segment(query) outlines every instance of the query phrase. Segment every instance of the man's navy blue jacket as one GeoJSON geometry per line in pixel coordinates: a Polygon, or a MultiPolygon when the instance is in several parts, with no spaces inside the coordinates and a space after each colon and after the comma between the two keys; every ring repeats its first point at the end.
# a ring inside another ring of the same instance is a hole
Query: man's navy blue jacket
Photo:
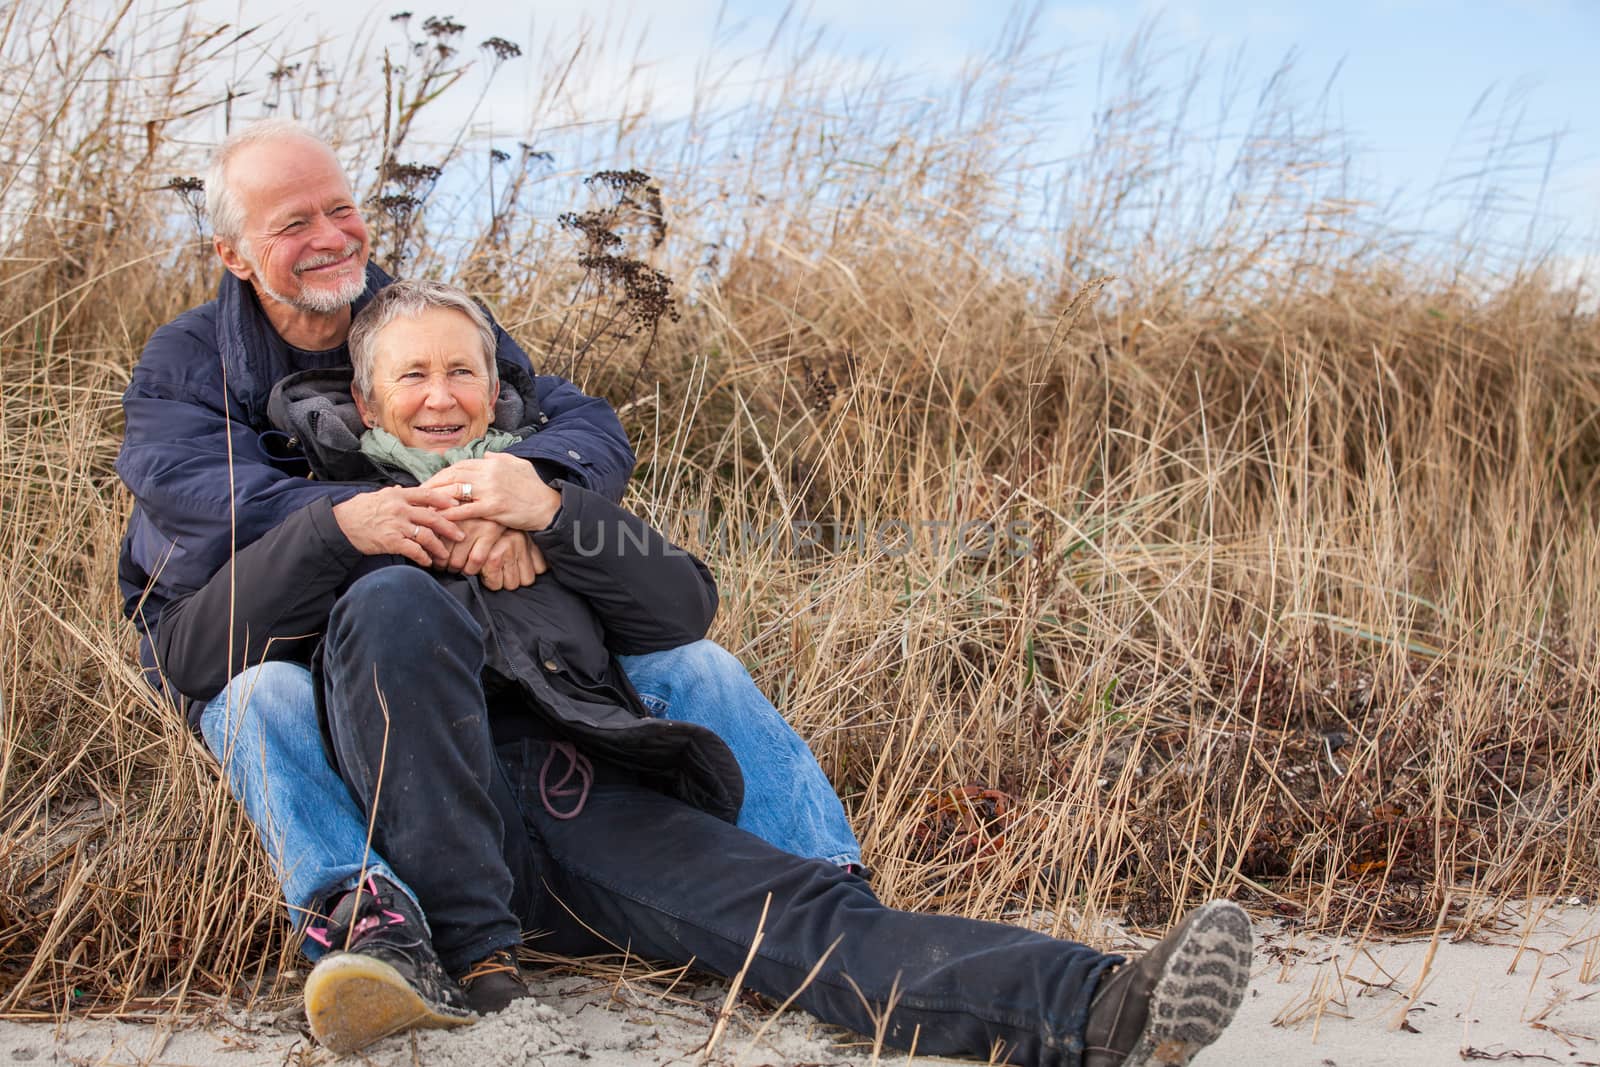
{"type": "MultiPolygon", "coordinates": [[[[231,556],[316,499],[338,503],[370,487],[312,480],[297,443],[271,428],[266,408],[273,385],[285,375],[312,368],[349,365],[346,346],[315,354],[289,348],[270,325],[251,287],[225,273],[216,298],[156,330],[145,347],[123,399],[126,429],[115,468],[136,499],[119,557],[118,573],[125,613],[140,631],[140,657],[150,682],[162,690],[151,642],[164,605],[174,596],[200,588],[231,556]]],[[[618,501],[636,460],[618,419],[607,401],[587,396],[563,378],[540,375],[535,378],[541,430],[508,451],[535,462],[546,479],[560,477],[618,501]]],[[[533,369],[522,349],[496,324],[497,357],[533,369]]],[[[366,289],[355,310],[392,279],[369,263],[366,289]]]]}

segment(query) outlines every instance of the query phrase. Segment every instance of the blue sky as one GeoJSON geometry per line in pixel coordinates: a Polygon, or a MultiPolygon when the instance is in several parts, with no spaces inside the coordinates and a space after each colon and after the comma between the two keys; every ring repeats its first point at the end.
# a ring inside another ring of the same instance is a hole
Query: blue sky
{"type": "MultiPolygon", "coordinates": [[[[1153,25],[1159,48],[1180,64],[1204,49],[1217,67],[1242,54],[1244,83],[1259,86],[1286,57],[1292,57],[1293,78],[1303,97],[1315,97],[1331,79],[1330,118],[1344,129],[1357,154],[1357,170],[1377,186],[1405,196],[1426,225],[1449,229],[1471,208],[1472,176],[1490,155],[1502,164],[1490,178],[1498,205],[1511,216],[1540,211],[1547,236],[1560,228],[1569,256],[1593,252],[1600,208],[1600,4],[1592,0],[1355,0],[1303,3],[1180,0],[1164,3],[1043,3],[1038,8],[1037,31],[1043,49],[1066,49],[1075,60],[1060,91],[1060,111],[1068,127],[1096,104],[1095,72],[1104,51],[1119,49],[1144,26],[1153,25]],[[1557,164],[1545,177],[1553,138],[1557,164]]],[[[839,50],[879,54],[910,69],[954,69],[963,55],[993,39],[1009,11],[1003,4],[950,0],[815,0],[805,7],[839,50]]],[[[735,0],[729,10],[755,27],[774,22],[772,4],[735,0]]]]}
{"type": "MultiPolygon", "coordinates": [[[[1594,53],[1600,42],[1600,4],[1575,0],[1509,0],[1505,2],[1439,3],[1428,0],[1351,0],[1345,3],[1239,4],[1195,0],[1166,6],[1160,25],[1191,48],[1209,42],[1217,53],[1243,46],[1253,69],[1264,72],[1292,51],[1301,83],[1315,87],[1332,76],[1334,113],[1381,182],[1426,196],[1442,181],[1444,194],[1462,195],[1462,176],[1478,168],[1492,141],[1531,142],[1506,154],[1519,170],[1499,176],[1509,202],[1534,207],[1547,157],[1545,137],[1558,136],[1558,162],[1544,208],[1553,218],[1569,220],[1575,233],[1591,231],[1600,209],[1600,74],[1594,53]]],[[[1138,14],[1121,14],[1097,25],[1114,36],[1126,36],[1138,14]]],[[[1063,6],[1050,11],[1070,28],[1073,9],[1063,6]]]]}
{"type": "MultiPolygon", "coordinates": [[[[1561,234],[1560,253],[1572,263],[1593,256],[1600,227],[1600,61],[1600,3],[1595,0],[1352,0],[1310,3],[1174,0],[1164,3],[1041,3],[1036,9],[978,0],[812,0],[790,9],[841,62],[892,67],[934,86],[950,82],[968,56],[986,50],[1018,11],[1034,13],[1034,51],[1066,53],[1067,63],[1049,101],[1064,145],[1082,130],[1097,101],[1096,75],[1103,55],[1120,50],[1141,27],[1155,26],[1156,46],[1178,69],[1204,50],[1218,74],[1238,58],[1241,83],[1254,91],[1288,55],[1293,57],[1293,83],[1300,99],[1313,99],[1330,83],[1327,118],[1342,127],[1356,153],[1355,170],[1373,189],[1400,195],[1405,217],[1447,232],[1475,213],[1470,194],[1492,185],[1500,237],[1516,241],[1537,206],[1541,243],[1561,234]],[[1471,180],[1487,157],[1499,162],[1488,179],[1471,180]],[[1559,138],[1555,167],[1545,175],[1551,138],[1559,138]]],[[[692,96],[695,66],[708,55],[759,53],[786,11],[784,5],[753,0],[620,0],[505,3],[501,0],[459,0],[439,7],[467,25],[474,40],[494,33],[523,44],[577,35],[583,25],[603,26],[608,68],[620,78],[630,70],[652,85],[656,110],[668,116],[692,96]]],[[[315,31],[346,46],[364,32],[386,40],[388,14],[407,5],[420,17],[434,11],[414,4],[334,5],[301,1],[267,13],[252,0],[200,0],[204,14],[237,24],[268,19],[276,41],[315,31]]],[[[537,48],[529,48],[520,84],[503,74],[485,111],[498,125],[529,112],[523,93],[538,81],[537,48]]]]}

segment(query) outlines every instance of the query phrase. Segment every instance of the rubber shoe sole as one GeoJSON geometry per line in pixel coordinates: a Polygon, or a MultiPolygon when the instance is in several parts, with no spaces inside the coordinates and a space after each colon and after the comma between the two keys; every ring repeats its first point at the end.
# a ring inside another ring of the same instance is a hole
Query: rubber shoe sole
{"type": "Polygon", "coordinates": [[[1217,1039],[1236,1013],[1248,985],[1251,960],[1251,926],[1245,911],[1229,901],[1213,901],[1199,908],[1162,972],[1149,1001],[1149,1017],[1141,1038],[1124,1062],[1125,1067],[1183,1067],[1201,1049],[1217,1039]]]}
{"type": "Polygon", "coordinates": [[[447,1028],[471,1024],[477,1016],[456,1009],[432,1006],[419,995],[395,968],[381,960],[353,953],[340,953],[320,960],[308,976],[304,990],[305,1009],[312,1032],[320,1044],[341,1055],[356,1051],[384,1037],[413,1028],[447,1028]]]}

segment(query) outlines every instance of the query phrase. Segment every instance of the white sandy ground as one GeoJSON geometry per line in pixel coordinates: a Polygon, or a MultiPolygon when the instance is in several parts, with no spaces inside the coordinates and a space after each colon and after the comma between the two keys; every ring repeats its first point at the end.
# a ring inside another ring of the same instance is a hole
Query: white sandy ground
{"type": "MultiPolygon", "coordinates": [[[[1236,1020],[1220,1041],[1196,1057],[1196,1067],[1425,1065],[1483,1061],[1600,1067],[1600,906],[1528,905],[1466,941],[1422,938],[1400,942],[1307,936],[1270,922],[1256,925],[1256,962],[1251,988],[1236,1020]]],[[[536,981],[538,999],[461,1030],[420,1032],[390,1038],[343,1062],[350,1065],[465,1067],[639,1067],[698,1063],[727,994],[726,984],[707,981],[678,986],[668,997],[648,986],[570,974],[536,981]]],[[[0,1021],[0,1064],[189,1065],[196,1067],[305,1067],[336,1062],[299,1031],[304,1019],[291,1010],[277,1017],[234,1012],[140,1022],[70,1019],[61,1023],[0,1021]]],[[[710,1056],[715,1064],[869,1067],[874,1057],[867,1045],[791,1009],[757,1037],[772,1015],[737,1006],[710,1056]]],[[[903,1054],[884,1052],[884,1064],[908,1063],[903,1054]]],[[[917,1058],[913,1066],[952,1062],[917,1058]]]]}

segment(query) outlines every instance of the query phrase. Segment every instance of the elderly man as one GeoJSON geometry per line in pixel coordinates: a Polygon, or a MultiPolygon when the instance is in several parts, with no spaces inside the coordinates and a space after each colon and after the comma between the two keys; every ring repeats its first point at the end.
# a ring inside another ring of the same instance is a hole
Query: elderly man
{"type": "MultiPolygon", "coordinates": [[[[218,150],[206,184],[215,249],[226,271],[215,299],[158,330],[148,342],[124,398],[126,437],[116,468],[136,499],[118,566],[126,613],[139,631],[141,660],[150,683],[181,705],[223,763],[230,788],[244,806],[275,865],[297,926],[326,913],[370,872],[403,896],[413,896],[382,855],[369,850],[366,821],[324,753],[310,671],[293,661],[227,662],[221,691],[180,695],[164,673],[196,666],[178,661],[203,652],[161,640],[164,607],[199,589],[238,553],[314,502],[327,501],[335,528],[326,532],[365,554],[393,554],[439,570],[477,576],[487,589],[514,589],[535,582],[545,563],[528,535],[488,519],[449,521],[440,512],[459,501],[422,488],[374,492],[372,487],[311,479],[299,443],[269,427],[266,404],[274,384],[295,371],[348,366],[347,335],[353,314],[390,280],[370,262],[368,234],[347,178],[327,145],[293,123],[268,120],[234,135],[218,150]]],[[[847,867],[859,862],[859,849],[821,768],[732,657],[708,641],[621,660],[627,675],[651,713],[700,722],[725,740],[741,763],[747,787],[739,825],[787,850],[847,867]]],[[[539,376],[534,390],[531,434],[509,451],[543,477],[619,500],[635,458],[611,408],[558,378],[539,376]]],[[[386,927],[389,908],[351,946],[388,941],[413,963],[413,976],[439,971],[428,938],[386,927]]],[[[529,359],[496,327],[497,358],[528,371],[529,359]]],[[[313,959],[323,951],[313,938],[304,947],[313,959]]]]}

